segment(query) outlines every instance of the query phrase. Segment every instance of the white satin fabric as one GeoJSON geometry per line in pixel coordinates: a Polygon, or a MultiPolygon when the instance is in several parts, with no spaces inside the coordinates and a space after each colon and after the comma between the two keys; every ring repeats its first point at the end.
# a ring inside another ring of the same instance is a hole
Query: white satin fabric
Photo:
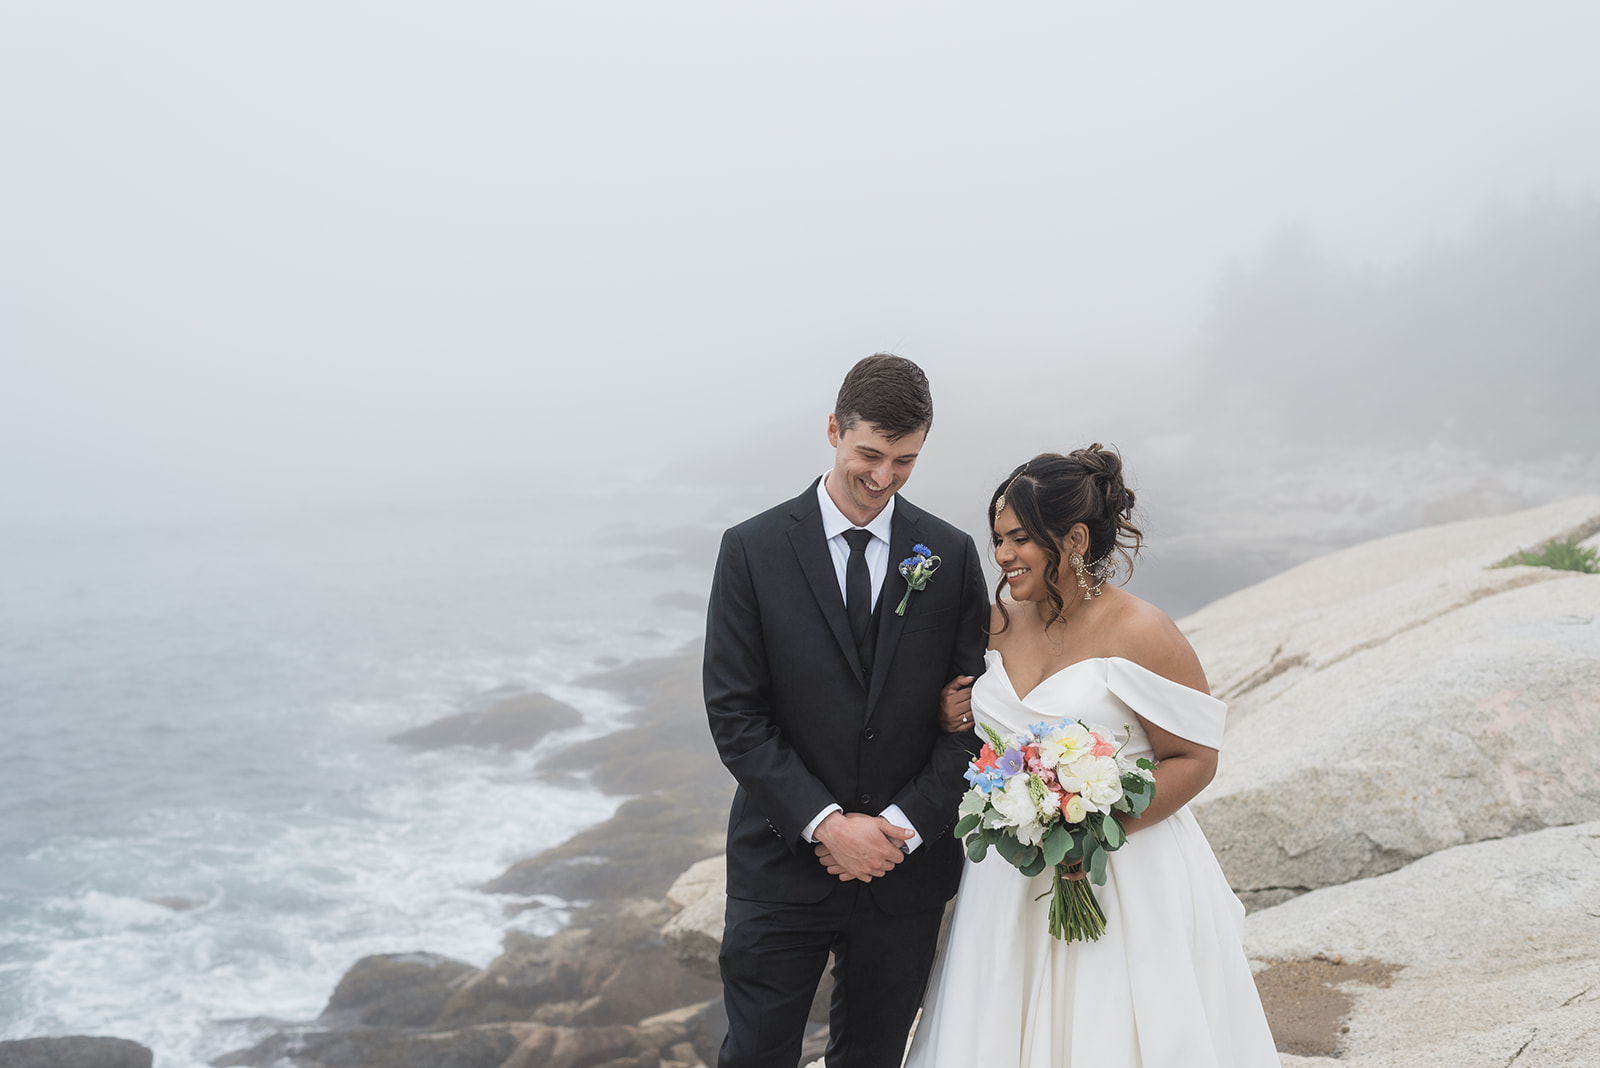
{"type": "MultiPolygon", "coordinates": [[[[1242,947],[1243,907],[1234,896],[1198,824],[1187,807],[1157,824],[1140,830],[1108,858],[1107,882],[1093,888],[1108,925],[1098,942],[1062,942],[1048,935],[1049,872],[1028,880],[992,851],[983,862],[966,864],[946,944],[940,949],[906,1068],[1279,1068],[1280,1063],[1242,947]]],[[[1080,661],[1045,679],[1024,700],[1015,694],[998,651],[991,651],[971,697],[976,718],[1006,736],[1042,720],[1081,719],[1131,737],[1123,755],[1138,757],[1152,752],[1139,717],[1182,737],[1217,749],[1222,738],[1225,704],[1207,695],[1172,682],[1120,657],[1080,661]]]]}

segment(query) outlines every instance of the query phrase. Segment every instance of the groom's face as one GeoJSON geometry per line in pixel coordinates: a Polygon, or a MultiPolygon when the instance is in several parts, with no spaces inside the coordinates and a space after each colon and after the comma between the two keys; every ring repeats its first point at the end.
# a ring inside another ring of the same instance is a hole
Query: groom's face
{"type": "Polygon", "coordinates": [[[828,438],[835,449],[835,462],[826,484],[829,494],[844,515],[858,525],[864,525],[879,513],[910,477],[926,436],[925,429],[910,432],[892,441],[873,424],[858,420],[850,429],[841,429],[835,415],[829,415],[828,438]]]}

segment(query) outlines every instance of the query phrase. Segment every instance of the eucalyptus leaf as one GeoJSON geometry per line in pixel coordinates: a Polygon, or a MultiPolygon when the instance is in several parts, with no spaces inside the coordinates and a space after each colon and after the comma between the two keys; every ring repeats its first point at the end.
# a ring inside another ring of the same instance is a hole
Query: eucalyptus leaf
{"type": "Polygon", "coordinates": [[[976,813],[965,815],[955,826],[953,835],[964,840],[967,835],[977,829],[982,817],[976,813]]]}
{"type": "Polygon", "coordinates": [[[1120,847],[1126,840],[1126,834],[1119,821],[1111,816],[1104,820],[1103,826],[1107,848],[1115,850],[1120,847]]]}
{"type": "Polygon", "coordinates": [[[986,858],[989,846],[987,842],[980,836],[975,836],[966,843],[966,851],[970,861],[979,862],[986,858]]]}
{"type": "Polygon", "coordinates": [[[1021,866],[1018,870],[1025,876],[1031,878],[1041,873],[1048,865],[1042,855],[1037,855],[1034,859],[1026,864],[1021,866]]]}
{"type": "Polygon", "coordinates": [[[980,790],[973,788],[964,794],[957,812],[962,816],[981,815],[987,803],[985,795],[980,790]]]}
{"type": "Polygon", "coordinates": [[[1015,865],[1019,864],[1019,859],[1025,848],[1016,839],[1009,836],[1001,836],[994,843],[994,847],[1007,862],[1015,865]]]}
{"type": "Polygon", "coordinates": [[[1048,832],[1044,839],[1042,852],[1046,863],[1051,866],[1059,864],[1064,858],[1071,843],[1072,837],[1071,832],[1063,825],[1059,825],[1048,832]]]}
{"type": "Polygon", "coordinates": [[[1106,880],[1107,853],[1102,849],[1097,849],[1090,860],[1089,871],[1091,881],[1096,885],[1104,885],[1106,880]]]}

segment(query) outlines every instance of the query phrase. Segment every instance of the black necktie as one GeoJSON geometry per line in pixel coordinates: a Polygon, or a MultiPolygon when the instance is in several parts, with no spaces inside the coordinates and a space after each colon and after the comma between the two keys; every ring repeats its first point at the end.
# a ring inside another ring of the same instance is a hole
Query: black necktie
{"type": "Polygon", "coordinates": [[[850,547],[850,554],[846,568],[845,585],[847,615],[858,652],[862,651],[871,622],[872,612],[872,603],[870,573],[865,554],[865,549],[872,536],[869,531],[862,529],[850,529],[842,533],[850,547]]]}

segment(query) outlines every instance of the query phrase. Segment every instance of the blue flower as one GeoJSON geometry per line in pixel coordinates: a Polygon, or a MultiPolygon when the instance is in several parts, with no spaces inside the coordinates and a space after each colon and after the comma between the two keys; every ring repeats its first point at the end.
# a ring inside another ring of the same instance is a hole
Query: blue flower
{"type": "Polygon", "coordinates": [[[1003,785],[1005,778],[997,768],[990,768],[983,771],[969,765],[964,776],[970,784],[986,794],[1003,785]]]}
{"type": "Polygon", "coordinates": [[[940,558],[924,545],[920,543],[913,546],[914,555],[901,561],[898,570],[907,582],[907,590],[896,610],[896,615],[904,615],[912,592],[919,592],[925,588],[929,579],[940,565],[940,558]]]}

